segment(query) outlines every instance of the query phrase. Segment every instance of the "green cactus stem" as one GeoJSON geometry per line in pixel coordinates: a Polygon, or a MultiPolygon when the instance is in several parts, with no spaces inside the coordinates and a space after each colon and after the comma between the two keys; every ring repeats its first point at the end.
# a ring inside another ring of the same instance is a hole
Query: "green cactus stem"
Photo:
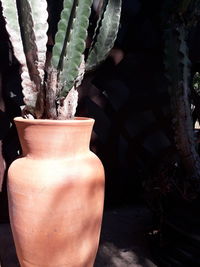
{"type": "Polygon", "coordinates": [[[169,82],[169,91],[171,98],[171,107],[173,118],[172,123],[175,135],[175,143],[179,153],[181,160],[183,166],[186,172],[186,176],[194,186],[195,190],[200,191],[200,159],[196,149],[195,139],[194,135],[190,104],[189,95],[189,87],[190,63],[188,57],[187,45],[185,41],[186,37],[186,31],[184,25],[179,24],[171,23],[170,27],[165,30],[164,41],[165,39],[165,58],[166,76],[169,82]]]}
{"type": "Polygon", "coordinates": [[[42,94],[43,89],[42,85],[44,81],[44,70],[43,70],[46,57],[46,49],[43,43],[46,43],[47,37],[46,38],[47,24],[47,17],[46,2],[45,0],[41,0],[41,5],[37,7],[34,3],[34,0],[20,0],[16,1],[10,0],[1,0],[3,8],[3,14],[6,20],[6,25],[13,46],[14,54],[21,64],[22,68],[22,84],[24,97],[24,101],[26,105],[25,113],[29,113],[39,118],[42,117],[43,111],[43,98],[37,96],[42,94]]]}
{"type": "Polygon", "coordinates": [[[102,8],[106,11],[101,13],[99,22],[98,23],[97,28],[95,32],[95,42],[92,46],[89,53],[86,63],[86,71],[90,71],[91,70],[100,64],[108,55],[110,51],[113,46],[117,36],[119,24],[120,23],[121,7],[122,1],[120,0],[109,0],[106,7],[105,9],[104,4],[102,8]],[[97,31],[98,35],[96,36],[97,31]]]}
{"type": "Polygon", "coordinates": [[[89,18],[91,10],[92,0],[87,0],[83,1],[79,0],[74,0],[73,5],[69,5],[69,1],[64,1],[64,8],[61,14],[61,19],[58,25],[58,32],[55,39],[55,46],[53,50],[52,66],[58,70],[58,80],[60,89],[59,96],[63,98],[67,96],[68,93],[75,83],[79,73],[79,68],[81,64],[82,60],[82,56],[84,52],[87,35],[87,30],[89,23],[89,18]],[[64,21],[69,21],[68,26],[64,25],[64,21]]]}

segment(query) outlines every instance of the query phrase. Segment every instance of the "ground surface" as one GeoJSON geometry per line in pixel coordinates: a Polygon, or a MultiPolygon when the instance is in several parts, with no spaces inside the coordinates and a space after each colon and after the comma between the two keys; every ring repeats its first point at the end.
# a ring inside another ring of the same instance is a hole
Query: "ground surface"
{"type": "MultiPolygon", "coordinates": [[[[94,267],[156,267],[151,258],[147,241],[145,235],[151,225],[151,213],[142,205],[133,205],[135,206],[124,207],[107,210],[104,213],[100,244],[94,267]]],[[[9,224],[0,224],[0,267],[15,267],[19,266],[16,256],[9,224]]]]}

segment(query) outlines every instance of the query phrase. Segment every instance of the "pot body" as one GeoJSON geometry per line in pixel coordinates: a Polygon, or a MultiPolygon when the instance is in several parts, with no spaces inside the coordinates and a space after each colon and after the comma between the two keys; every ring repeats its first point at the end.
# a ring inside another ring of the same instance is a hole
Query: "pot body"
{"type": "Polygon", "coordinates": [[[88,267],[93,266],[99,242],[100,231],[102,219],[104,196],[104,170],[101,161],[89,150],[89,145],[94,119],[79,118],[72,120],[63,121],[43,120],[27,120],[20,118],[16,118],[15,120],[23,152],[23,156],[12,163],[8,172],[8,187],[9,211],[12,230],[18,258],[22,267],[37,266],[60,267],[58,266],[79,267],[88,267]]]}

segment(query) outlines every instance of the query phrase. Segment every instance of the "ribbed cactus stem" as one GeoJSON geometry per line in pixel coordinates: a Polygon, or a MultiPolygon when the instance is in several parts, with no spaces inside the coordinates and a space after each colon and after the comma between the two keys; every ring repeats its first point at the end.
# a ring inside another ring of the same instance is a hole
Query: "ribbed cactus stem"
{"type": "Polygon", "coordinates": [[[93,69],[97,66],[103,61],[105,60],[113,46],[117,36],[119,24],[120,22],[121,8],[122,2],[121,0],[109,0],[106,6],[102,6],[102,10],[106,12],[101,12],[97,27],[95,32],[94,41],[90,50],[86,63],[86,70],[89,71],[93,69]]]}
{"type": "Polygon", "coordinates": [[[20,0],[16,1],[8,0],[2,0],[3,13],[6,20],[6,25],[13,47],[15,55],[21,64],[22,70],[22,83],[24,99],[26,106],[25,114],[29,113],[38,118],[42,117],[44,106],[43,90],[44,76],[44,69],[46,58],[46,48],[47,36],[46,34],[48,25],[47,22],[47,7],[46,0],[41,0],[37,1],[33,0],[20,0]]]}
{"type": "Polygon", "coordinates": [[[185,169],[186,173],[187,180],[191,182],[196,191],[200,192],[200,158],[196,150],[195,138],[194,135],[190,104],[189,97],[189,84],[190,66],[190,62],[188,56],[187,45],[185,41],[186,37],[186,33],[184,25],[179,25],[171,23],[165,33],[164,37],[165,41],[165,60],[166,76],[169,82],[169,91],[171,99],[171,109],[173,116],[172,125],[174,130],[175,142],[177,148],[179,153],[183,168],[185,169]]]}

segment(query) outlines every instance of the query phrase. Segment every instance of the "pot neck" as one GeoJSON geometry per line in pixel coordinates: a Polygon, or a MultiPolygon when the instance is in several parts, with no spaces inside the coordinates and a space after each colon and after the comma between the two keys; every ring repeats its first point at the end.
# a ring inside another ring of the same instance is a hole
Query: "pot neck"
{"type": "Polygon", "coordinates": [[[94,123],[93,119],[80,118],[72,121],[70,120],[63,121],[45,120],[28,120],[20,118],[16,118],[15,121],[19,137],[23,152],[23,156],[27,156],[33,158],[49,158],[47,159],[54,158],[77,157],[88,151],[89,151],[89,147],[92,129],[94,123]]]}

